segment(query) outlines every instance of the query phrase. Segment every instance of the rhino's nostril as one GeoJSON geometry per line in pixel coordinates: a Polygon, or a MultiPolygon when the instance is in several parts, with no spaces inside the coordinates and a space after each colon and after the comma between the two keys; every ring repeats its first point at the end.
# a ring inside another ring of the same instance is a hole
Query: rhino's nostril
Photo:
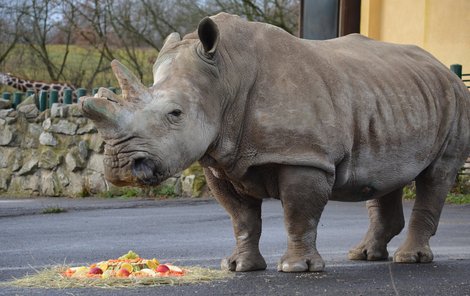
{"type": "Polygon", "coordinates": [[[132,172],[135,177],[141,181],[147,184],[154,183],[157,181],[157,167],[154,161],[150,159],[146,158],[137,158],[139,159],[135,159],[132,165],[132,172]]]}

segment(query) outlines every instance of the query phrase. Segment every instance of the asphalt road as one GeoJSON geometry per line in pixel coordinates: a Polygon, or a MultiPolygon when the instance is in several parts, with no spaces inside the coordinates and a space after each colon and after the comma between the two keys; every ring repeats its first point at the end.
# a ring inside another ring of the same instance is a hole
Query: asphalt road
{"type": "MultiPolygon", "coordinates": [[[[186,200],[164,201],[142,200],[100,200],[41,199],[37,200],[0,200],[0,283],[30,273],[47,266],[66,263],[80,265],[117,257],[132,249],[144,257],[153,257],[180,265],[198,265],[218,269],[220,259],[230,254],[234,244],[230,220],[224,210],[213,200],[186,200]],[[57,214],[42,214],[43,210],[51,207],[65,208],[68,212],[57,214]]],[[[432,264],[400,265],[389,262],[353,262],[346,259],[348,249],[360,240],[368,226],[367,213],[363,203],[345,203],[331,202],[327,205],[319,227],[318,248],[326,262],[326,271],[318,273],[285,274],[276,271],[276,262],[285,250],[286,239],[280,202],[268,199],[263,206],[263,233],[261,241],[261,251],[268,264],[268,269],[262,272],[240,273],[227,281],[181,286],[147,287],[135,289],[106,290],[100,289],[23,289],[12,287],[0,287],[0,295],[229,295],[470,295],[470,205],[464,206],[447,205],[444,210],[438,232],[430,242],[436,258],[432,264]]],[[[404,238],[404,232],[390,242],[389,253],[393,253],[404,238]]],[[[412,203],[405,201],[405,212],[408,219],[412,203]]]]}

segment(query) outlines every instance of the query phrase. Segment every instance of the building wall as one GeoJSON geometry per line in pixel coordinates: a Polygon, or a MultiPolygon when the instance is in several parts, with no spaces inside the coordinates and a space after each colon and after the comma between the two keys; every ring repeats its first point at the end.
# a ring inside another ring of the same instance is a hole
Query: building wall
{"type": "Polygon", "coordinates": [[[462,64],[464,73],[470,73],[470,0],[361,0],[361,33],[373,39],[396,43],[417,45],[427,50],[447,66],[457,63],[462,64]]]}

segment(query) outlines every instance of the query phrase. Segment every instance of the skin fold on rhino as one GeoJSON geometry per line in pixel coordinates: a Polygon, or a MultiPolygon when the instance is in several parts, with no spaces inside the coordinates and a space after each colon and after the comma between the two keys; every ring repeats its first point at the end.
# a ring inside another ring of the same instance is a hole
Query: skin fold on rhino
{"type": "Polygon", "coordinates": [[[154,85],[147,89],[128,69],[115,60],[111,64],[122,89],[120,97],[103,88],[93,97],[80,98],[82,113],[94,121],[105,142],[105,177],[114,184],[149,186],[155,185],[199,160],[204,169],[210,189],[231,217],[236,241],[233,254],[222,261],[222,268],[234,271],[265,270],[266,263],[259,251],[261,228],[261,205],[264,198],[276,198],[282,201],[288,238],[286,254],[279,261],[278,270],[286,272],[321,271],[325,265],[316,248],[317,227],[322,211],[328,200],[351,201],[366,201],[371,223],[363,240],[349,252],[349,258],[355,260],[382,260],[388,258],[387,243],[404,228],[402,189],[412,180],[416,180],[417,196],[409,224],[407,238],[392,258],[396,262],[431,262],[433,257],[428,241],[435,234],[445,198],[469,152],[469,126],[470,94],[459,79],[432,56],[418,47],[377,42],[357,34],[326,41],[301,40],[271,25],[246,21],[239,17],[222,13],[201,21],[196,32],[186,35],[182,40],[176,32],[168,37],[154,66],[154,85]]]}

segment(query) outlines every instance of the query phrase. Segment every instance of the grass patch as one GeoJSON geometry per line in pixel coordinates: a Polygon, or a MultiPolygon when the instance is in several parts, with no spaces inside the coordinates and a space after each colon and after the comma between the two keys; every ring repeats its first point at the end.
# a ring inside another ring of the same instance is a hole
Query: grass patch
{"type": "MultiPolygon", "coordinates": [[[[70,45],[64,72],[65,82],[73,83],[78,87],[84,87],[88,88],[101,86],[105,87],[112,86],[118,87],[117,81],[110,68],[110,61],[105,60],[102,64],[104,71],[99,72],[94,78],[92,76],[100,59],[100,55],[99,51],[92,47],[88,46],[70,45]],[[92,85],[87,85],[92,78],[93,80],[92,85]]],[[[46,67],[27,45],[18,44],[10,53],[2,65],[2,72],[8,72],[12,74],[26,79],[39,80],[49,82],[51,81],[46,67]]],[[[142,48],[137,50],[137,58],[144,74],[143,81],[144,85],[148,85],[153,81],[152,72],[153,63],[158,55],[157,51],[151,48],[142,48]]],[[[65,54],[66,45],[54,44],[50,44],[46,46],[50,57],[55,66],[59,67],[65,54]]],[[[122,57],[127,56],[124,49],[115,48],[111,49],[115,57],[125,64],[130,67],[122,57]]],[[[0,86],[0,91],[14,91],[9,87],[0,86]]]]}
{"type": "Polygon", "coordinates": [[[124,199],[142,196],[144,197],[165,198],[174,198],[178,196],[175,186],[167,184],[162,184],[162,185],[155,187],[137,188],[139,187],[114,187],[114,186],[107,191],[100,193],[99,196],[105,198],[119,198],[124,199]]]}
{"type": "Polygon", "coordinates": [[[128,198],[135,197],[141,194],[141,190],[139,188],[135,188],[131,187],[132,188],[127,188],[120,197],[124,198],[128,198]]]}
{"type": "Polygon", "coordinates": [[[57,206],[53,206],[45,208],[42,210],[42,214],[55,214],[67,212],[67,210],[63,208],[61,208],[57,206]]]}
{"type": "Polygon", "coordinates": [[[130,198],[144,195],[142,191],[142,189],[135,187],[113,187],[108,190],[99,194],[100,197],[107,198],[117,198],[126,199],[130,198]]]}
{"type": "Polygon", "coordinates": [[[470,204],[470,194],[459,194],[451,193],[447,196],[446,201],[447,203],[456,204],[470,204]]]}
{"type": "Polygon", "coordinates": [[[156,196],[166,198],[173,198],[177,196],[175,189],[175,186],[169,185],[163,185],[153,189],[153,194],[156,196]]]}
{"type": "MultiPolygon", "coordinates": [[[[446,203],[453,204],[470,204],[470,180],[469,176],[459,176],[456,181],[456,182],[450,192],[446,198],[446,203]]],[[[414,200],[416,197],[416,189],[415,182],[412,183],[404,187],[403,194],[403,199],[408,200],[414,200]]]]}
{"type": "Polygon", "coordinates": [[[200,267],[183,267],[189,271],[186,275],[178,277],[135,278],[118,278],[98,279],[88,278],[84,279],[78,278],[69,278],[61,274],[69,267],[65,266],[58,266],[38,271],[32,275],[28,275],[22,278],[12,280],[8,282],[0,283],[1,286],[9,286],[29,288],[39,288],[48,289],[53,288],[57,289],[78,288],[101,288],[106,289],[129,288],[145,286],[179,285],[190,284],[194,284],[203,282],[218,281],[225,280],[233,276],[233,274],[225,271],[209,269],[200,267]]]}

